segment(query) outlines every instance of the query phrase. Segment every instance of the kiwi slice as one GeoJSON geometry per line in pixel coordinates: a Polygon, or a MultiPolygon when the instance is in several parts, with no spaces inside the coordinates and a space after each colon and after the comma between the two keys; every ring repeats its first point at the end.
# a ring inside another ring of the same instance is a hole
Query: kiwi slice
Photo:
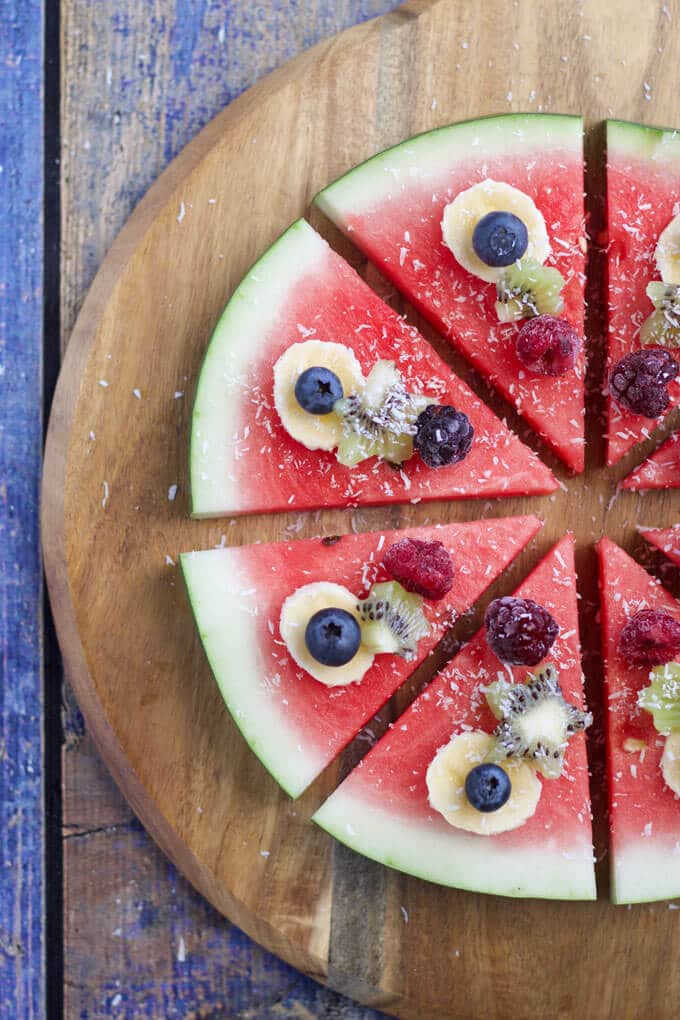
{"type": "Polygon", "coordinates": [[[376,456],[398,465],[413,456],[413,440],[416,430],[416,420],[421,411],[432,401],[424,397],[410,394],[393,362],[383,360],[377,362],[367,378],[362,388],[335,402],[334,411],[342,418],[342,436],[337,451],[337,461],[349,467],[354,467],[365,459],[376,456]]]}
{"type": "Polygon", "coordinates": [[[407,592],[397,581],[374,584],[367,598],[356,604],[362,633],[362,645],[375,654],[380,653],[398,654],[408,660],[415,658],[418,641],[429,634],[430,626],[423,611],[423,596],[407,592]]]}
{"type": "Polygon", "coordinates": [[[645,321],[642,326],[640,334],[641,345],[657,345],[669,348],[680,348],[680,286],[655,281],[648,284],[646,292],[653,304],[655,309],[645,321]]]}
{"type": "Polygon", "coordinates": [[[497,299],[495,307],[498,318],[502,322],[517,321],[543,314],[559,315],[563,311],[564,305],[561,295],[565,282],[564,277],[557,269],[544,266],[532,259],[524,259],[515,263],[508,268],[497,284],[497,299]]]}
{"type": "Polygon", "coordinates": [[[524,758],[547,779],[558,778],[562,773],[565,750],[569,739],[592,723],[592,716],[566,701],[560,687],[558,669],[550,663],[537,672],[528,674],[525,683],[509,683],[501,679],[486,689],[487,702],[500,722],[494,733],[495,743],[488,757],[488,761],[501,762],[508,758],[524,758]]]}
{"type": "Polygon", "coordinates": [[[661,734],[668,735],[672,730],[680,729],[680,662],[671,662],[664,665],[660,665],[651,670],[649,677],[650,681],[649,686],[641,690],[638,695],[638,705],[652,714],[655,729],[661,734]]]}

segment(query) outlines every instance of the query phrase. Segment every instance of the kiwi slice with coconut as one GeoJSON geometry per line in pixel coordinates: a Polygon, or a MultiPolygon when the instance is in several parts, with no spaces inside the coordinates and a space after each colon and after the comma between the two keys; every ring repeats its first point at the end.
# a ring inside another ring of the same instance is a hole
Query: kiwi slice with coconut
{"type": "Polygon", "coordinates": [[[499,322],[511,322],[533,317],[543,314],[560,315],[564,307],[561,292],[565,284],[564,276],[556,269],[544,266],[534,259],[522,259],[507,268],[497,283],[497,299],[495,307],[499,322]]]}
{"type": "Polygon", "coordinates": [[[549,663],[534,674],[530,673],[524,683],[510,683],[500,680],[490,685],[486,692],[487,703],[500,722],[494,733],[495,741],[487,760],[499,763],[509,758],[523,759],[548,779],[558,778],[562,773],[564,756],[569,739],[592,723],[592,716],[566,701],[560,687],[558,669],[549,663]]]}
{"type": "Polygon", "coordinates": [[[646,292],[655,309],[645,321],[642,326],[640,334],[640,341],[642,345],[656,345],[671,348],[680,348],[680,285],[653,281],[646,287],[646,292]]]}
{"type": "Polygon", "coordinates": [[[680,728],[680,662],[670,662],[663,665],[656,666],[649,674],[650,685],[641,690],[638,695],[638,705],[652,714],[655,729],[662,735],[668,735],[672,731],[680,728]]]}
{"type": "Polygon", "coordinates": [[[362,646],[374,654],[381,653],[397,654],[408,660],[415,657],[418,641],[429,634],[430,626],[424,613],[422,596],[408,592],[396,581],[375,584],[366,599],[358,602],[356,607],[362,634],[362,646]]]}
{"type": "Polygon", "coordinates": [[[392,361],[382,360],[377,362],[364,382],[334,405],[334,411],[343,424],[336,455],[339,462],[348,467],[354,467],[365,459],[376,456],[398,465],[409,459],[414,453],[413,441],[418,416],[427,405],[433,403],[431,399],[409,393],[400,374],[392,361]]]}

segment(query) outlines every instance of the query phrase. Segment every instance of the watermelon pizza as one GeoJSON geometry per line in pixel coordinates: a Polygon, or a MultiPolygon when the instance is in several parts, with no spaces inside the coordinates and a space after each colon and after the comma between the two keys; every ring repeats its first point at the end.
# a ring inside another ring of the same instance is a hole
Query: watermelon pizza
{"type": "Polygon", "coordinates": [[[680,305],[676,292],[680,281],[680,267],[675,250],[680,231],[680,221],[677,217],[680,194],[680,138],[676,132],[616,121],[607,122],[607,230],[608,320],[607,363],[608,391],[607,403],[608,425],[607,465],[614,465],[638,442],[648,437],[656,425],[680,399],[677,356],[680,339],[680,305]]]}
{"type": "Polygon", "coordinates": [[[622,487],[631,490],[664,489],[680,488],[680,431],[674,433],[666,440],[637,468],[628,475],[622,482],[622,487]]]}
{"type": "Polygon", "coordinates": [[[196,518],[253,512],[549,493],[558,486],[549,469],[457,378],[422,337],[379,298],[358,275],[304,220],[293,224],[250,270],[231,298],[215,330],[203,362],[195,398],[190,441],[191,512],[196,518]],[[416,456],[413,443],[426,434],[433,415],[454,435],[455,443],[446,449],[447,458],[424,444],[416,456]]]}
{"type": "Polygon", "coordinates": [[[680,896],[680,867],[679,780],[675,772],[675,756],[680,764],[677,735],[680,724],[680,604],[653,578],[613,542],[605,538],[599,543],[602,639],[606,691],[611,875],[611,896],[616,903],[632,903],[680,896]]]}
{"type": "Polygon", "coordinates": [[[680,566],[680,524],[676,524],[670,528],[665,529],[659,528],[648,528],[640,527],[639,531],[649,543],[653,545],[666,555],[668,559],[677,566],[680,566]]]}
{"type": "Polygon", "coordinates": [[[297,797],[334,758],[432,650],[458,615],[466,611],[540,529],[541,521],[530,516],[289,542],[216,549],[182,554],[181,565],[201,640],[228,708],[247,742],[276,780],[290,794],[297,797]],[[439,543],[450,572],[445,590],[426,594],[439,596],[435,602],[405,589],[386,573],[388,551],[404,538],[419,543],[439,543]],[[356,652],[348,663],[330,663],[314,677],[308,672],[324,658],[309,660],[306,629],[312,617],[331,608],[341,610],[350,628],[362,627],[356,652]],[[388,622],[390,633],[376,633],[378,624],[388,622]]]}
{"type": "Polygon", "coordinates": [[[324,829],[355,850],[395,868],[439,883],[482,892],[531,897],[593,899],[595,894],[588,769],[582,726],[586,725],[579,640],[573,539],[568,535],[551,550],[510,599],[498,599],[488,609],[485,629],[476,635],[407,710],[313,817],[324,829]],[[547,779],[522,761],[509,768],[514,792],[501,809],[470,823],[470,809],[461,795],[465,771],[480,759],[476,744],[487,753],[492,731],[507,733],[512,724],[491,705],[503,702],[503,690],[512,704],[511,717],[520,703],[519,722],[528,720],[525,697],[540,714],[535,724],[543,735],[537,744],[552,756],[556,730],[564,736],[559,713],[560,701],[553,687],[546,696],[546,679],[556,676],[573,718],[565,757],[555,769],[547,779]],[[519,605],[536,607],[553,620],[552,645],[538,650],[546,655],[533,671],[534,681],[526,684],[528,667],[500,662],[497,652],[508,659],[507,640],[522,630],[522,615],[508,624],[508,615],[519,605]],[[442,776],[436,773],[442,755],[449,755],[450,782],[448,818],[434,807],[442,776]],[[521,811],[519,825],[497,833],[483,827],[512,806],[515,786],[519,787],[514,812],[521,811]],[[495,604],[494,625],[505,616],[505,646],[491,643],[490,615],[495,604]]]}
{"type": "Polygon", "coordinates": [[[447,126],[416,137],[375,156],[323,190],[314,201],[420,311],[508,401],[573,472],[584,469],[584,357],[583,345],[585,242],[583,195],[582,119],[576,117],[532,114],[496,116],[447,126]],[[527,326],[528,317],[541,316],[542,324],[527,326]]]}

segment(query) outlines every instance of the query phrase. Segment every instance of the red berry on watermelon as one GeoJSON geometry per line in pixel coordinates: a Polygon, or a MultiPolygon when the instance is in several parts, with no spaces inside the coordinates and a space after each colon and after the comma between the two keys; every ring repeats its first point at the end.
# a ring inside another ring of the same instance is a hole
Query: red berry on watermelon
{"type": "Polygon", "coordinates": [[[454,568],[450,555],[442,543],[437,541],[427,542],[415,539],[402,539],[388,549],[383,560],[385,568],[392,578],[400,583],[407,591],[419,594],[430,600],[439,600],[449,592],[453,584],[454,568]]]}
{"type": "Polygon", "coordinates": [[[668,612],[646,609],[638,612],[626,623],[619,640],[619,652],[626,661],[634,666],[651,667],[668,663],[680,655],[680,622],[676,621],[668,612]]]}
{"type": "Polygon", "coordinates": [[[548,376],[561,376],[573,368],[580,349],[579,337],[575,330],[566,320],[548,315],[539,315],[527,321],[522,327],[517,337],[516,348],[518,359],[532,374],[548,376]]]}

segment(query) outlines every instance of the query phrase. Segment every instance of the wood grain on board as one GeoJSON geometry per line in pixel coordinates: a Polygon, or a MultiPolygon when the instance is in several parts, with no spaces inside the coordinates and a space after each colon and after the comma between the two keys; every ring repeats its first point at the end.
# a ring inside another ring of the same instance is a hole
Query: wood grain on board
{"type": "MultiPolygon", "coordinates": [[[[609,11],[597,3],[503,2],[416,2],[323,44],[247,93],[208,126],[145,197],[111,251],[82,310],[68,350],[52,421],[45,481],[44,533],[50,586],[64,655],[84,714],[112,772],[154,838],[213,904],[274,952],[341,991],[405,1017],[609,1016],[673,1016],[680,976],[662,962],[680,945],[675,915],[663,904],[620,910],[602,898],[594,905],[507,901],[444,890],[381,868],[339,847],[307,821],[349,760],[331,767],[298,803],[287,800],[245,746],[222,705],[202,654],[176,570],[177,552],[196,547],[313,534],[536,510],[547,517],[542,535],[503,579],[508,591],[567,526],[577,535],[589,693],[596,708],[601,679],[594,616],[596,599],[593,543],[604,531],[629,549],[636,544],[634,524],[671,524],[672,493],[616,494],[616,483],[645,452],[642,447],[614,471],[603,471],[600,442],[590,443],[586,476],[570,480],[557,466],[565,490],[548,499],[454,504],[204,522],[187,521],[186,445],[191,389],[206,341],[224,302],[250,263],[308,204],[316,189],[381,147],[438,124],[489,113],[528,110],[585,113],[589,130],[590,186],[597,189],[602,153],[594,126],[606,116],[673,124],[680,44],[680,5],[621,0],[609,11]]],[[[82,260],[63,301],[67,323],[92,267],[82,260]]],[[[482,393],[485,388],[426,330],[450,362],[482,393]]],[[[362,263],[316,215],[313,221],[362,269],[362,263]]],[[[602,894],[607,893],[602,825],[597,832],[602,894]]],[[[590,317],[591,344],[596,351],[602,324],[596,307],[590,317]]],[[[601,790],[601,747],[594,741],[595,793],[601,790]]],[[[390,295],[373,270],[367,279],[390,295]]],[[[595,440],[599,426],[592,415],[588,434],[595,440]]],[[[590,210],[595,221],[601,209],[595,194],[590,210]]]]}

